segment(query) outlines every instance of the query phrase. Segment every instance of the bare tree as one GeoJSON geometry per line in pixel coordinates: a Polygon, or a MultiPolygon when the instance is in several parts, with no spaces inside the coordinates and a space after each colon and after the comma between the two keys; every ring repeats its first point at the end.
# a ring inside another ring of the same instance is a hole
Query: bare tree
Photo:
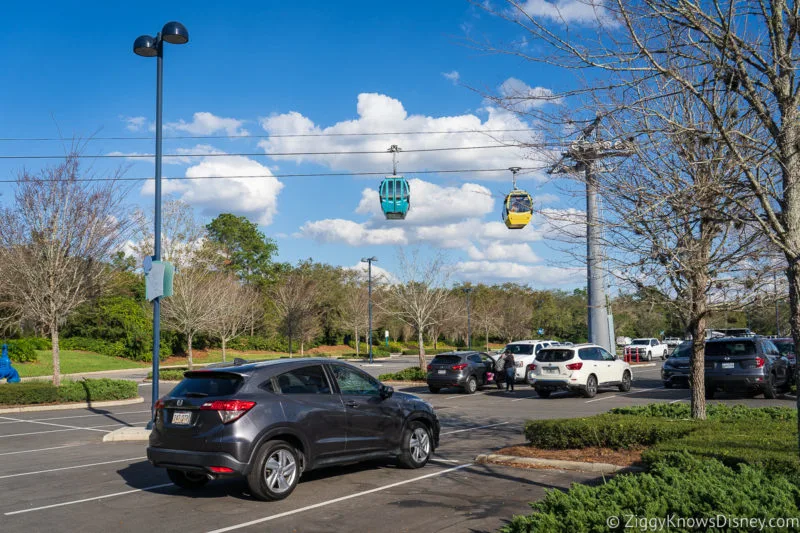
{"type": "Polygon", "coordinates": [[[177,271],[173,281],[174,295],[163,299],[162,314],[165,326],[180,332],[186,336],[187,342],[188,366],[190,370],[193,366],[193,339],[200,332],[209,331],[219,322],[221,314],[226,310],[220,303],[224,298],[225,283],[220,283],[220,278],[218,274],[199,267],[187,267],[177,271]]]}
{"type": "MultiPolygon", "coordinates": [[[[183,200],[172,200],[164,202],[162,210],[162,259],[174,263],[178,268],[200,263],[197,254],[201,249],[206,233],[205,227],[197,221],[193,208],[183,200]]],[[[141,210],[137,210],[134,215],[135,227],[135,232],[133,249],[137,256],[137,260],[141,261],[144,257],[153,254],[154,246],[153,224],[152,215],[141,210]]]]}
{"type": "Polygon", "coordinates": [[[341,304],[342,320],[345,326],[354,333],[356,351],[356,355],[359,356],[360,344],[360,332],[366,332],[368,325],[368,290],[363,281],[363,277],[360,272],[351,270],[343,272],[344,292],[344,297],[341,304]]]}
{"type": "Polygon", "coordinates": [[[297,268],[285,275],[271,290],[271,298],[279,319],[279,328],[283,334],[287,336],[289,343],[289,354],[291,358],[293,351],[293,340],[299,337],[303,342],[307,336],[307,332],[311,330],[315,315],[317,302],[320,292],[318,283],[305,269],[297,268]]]}
{"type": "Polygon", "coordinates": [[[0,278],[5,308],[16,316],[33,321],[48,330],[52,339],[53,384],[60,385],[59,328],[76,307],[100,293],[109,277],[107,263],[124,242],[131,225],[123,205],[124,193],[115,181],[92,181],[80,172],[77,156],[73,153],[59,166],[43,170],[40,174],[22,173],[18,180],[13,206],[0,210],[0,278]]]}
{"type": "Polygon", "coordinates": [[[222,350],[222,361],[226,361],[226,347],[227,343],[239,336],[252,327],[253,323],[258,320],[259,315],[257,311],[260,307],[260,297],[256,289],[243,285],[234,275],[218,274],[216,281],[216,293],[218,298],[215,304],[218,312],[208,327],[208,331],[220,339],[222,350]]]}
{"type": "Polygon", "coordinates": [[[386,287],[381,307],[387,313],[399,318],[414,328],[418,340],[420,368],[426,368],[424,341],[423,335],[436,321],[437,312],[449,304],[450,294],[445,287],[449,279],[450,272],[442,256],[438,255],[428,260],[423,260],[415,249],[409,258],[401,249],[398,254],[400,275],[398,282],[386,287]]]}
{"type": "Polygon", "coordinates": [[[502,303],[495,292],[485,287],[480,286],[473,297],[472,314],[476,329],[479,329],[485,337],[485,349],[489,351],[489,339],[490,335],[497,334],[499,330],[502,318],[502,303]]]}

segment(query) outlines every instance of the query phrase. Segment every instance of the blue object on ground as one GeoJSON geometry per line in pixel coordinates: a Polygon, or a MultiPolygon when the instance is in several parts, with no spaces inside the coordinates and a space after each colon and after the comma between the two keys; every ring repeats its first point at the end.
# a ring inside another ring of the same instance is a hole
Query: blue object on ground
{"type": "Polygon", "coordinates": [[[12,367],[8,352],[8,345],[3,343],[2,349],[2,353],[0,356],[0,380],[7,379],[7,383],[17,383],[21,381],[17,370],[12,367]]]}

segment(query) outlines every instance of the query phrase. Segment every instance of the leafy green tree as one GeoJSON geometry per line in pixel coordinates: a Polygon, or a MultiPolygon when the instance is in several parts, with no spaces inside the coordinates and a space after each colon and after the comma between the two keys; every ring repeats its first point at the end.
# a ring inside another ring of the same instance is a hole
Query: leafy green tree
{"type": "Polygon", "coordinates": [[[278,248],[274,240],[268,238],[258,229],[257,225],[246,218],[228,213],[223,213],[210,222],[206,227],[208,234],[207,246],[211,249],[206,250],[217,265],[223,269],[235,273],[240,279],[249,283],[258,284],[275,281],[276,272],[282,267],[273,263],[273,258],[277,253],[278,248]]]}

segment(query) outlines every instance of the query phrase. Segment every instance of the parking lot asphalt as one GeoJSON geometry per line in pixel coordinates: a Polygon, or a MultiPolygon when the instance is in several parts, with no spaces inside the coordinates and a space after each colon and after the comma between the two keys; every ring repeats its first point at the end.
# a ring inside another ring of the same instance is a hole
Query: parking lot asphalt
{"type": "MultiPolygon", "coordinates": [[[[295,492],[285,501],[265,503],[250,498],[244,479],[218,480],[197,491],[180,490],[169,482],[164,470],[152,468],[145,459],[145,443],[101,443],[102,434],[126,425],[143,426],[149,418],[150,385],[139,387],[147,403],[109,408],[28,413],[0,416],[0,523],[3,531],[72,531],[101,532],[185,530],[194,531],[312,531],[416,531],[494,531],[513,515],[529,512],[528,502],[539,499],[548,488],[566,488],[573,482],[596,482],[595,475],[555,470],[526,470],[472,463],[477,454],[523,441],[522,426],[527,419],[583,416],[604,412],[613,407],[662,401],[675,402],[688,401],[688,389],[662,389],[658,367],[635,368],[634,388],[628,393],[610,390],[589,399],[565,393],[540,400],[529,386],[519,385],[514,393],[487,389],[470,396],[449,388],[433,396],[424,386],[403,389],[420,395],[435,406],[442,424],[441,445],[431,463],[420,470],[404,470],[382,462],[312,471],[303,477],[295,492]]],[[[721,396],[720,402],[754,405],[792,405],[793,397],[775,400],[721,396]]],[[[384,367],[364,367],[373,374],[384,373],[384,367]]]]}

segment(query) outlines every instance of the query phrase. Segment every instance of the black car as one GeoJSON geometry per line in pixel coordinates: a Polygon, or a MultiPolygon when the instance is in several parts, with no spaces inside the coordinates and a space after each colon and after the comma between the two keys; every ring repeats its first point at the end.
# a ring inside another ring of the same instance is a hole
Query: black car
{"type": "Polygon", "coordinates": [[[693,341],[684,341],[673,350],[663,364],[661,370],[662,381],[665,388],[671,388],[675,386],[689,386],[690,366],[690,358],[693,346],[693,341]]]}
{"type": "Polygon", "coordinates": [[[789,367],[789,371],[790,375],[789,380],[792,384],[795,380],[797,369],[797,360],[794,339],[790,337],[781,337],[772,339],[773,342],[784,357],[786,357],[789,367]]]}
{"type": "Polygon", "coordinates": [[[427,463],[439,442],[440,425],[433,408],[418,397],[394,391],[352,365],[326,359],[305,359],[301,361],[283,360],[184,373],[186,378],[156,404],[154,426],[147,451],[148,460],[155,466],[166,468],[170,479],[182,488],[200,488],[211,479],[222,476],[246,476],[253,497],[264,500],[281,500],[291,494],[303,472],[322,467],[385,458],[396,458],[402,467],[418,469],[427,463]]]}
{"type": "Polygon", "coordinates": [[[752,337],[733,337],[708,340],[705,345],[705,389],[707,398],[713,398],[717,390],[763,393],[764,397],[770,399],[775,398],[779,391],[788,389],[790,384],[788,360],[783,356],[771,340],[763,337],[754,336],[752,337]]]}
{"type": "Polygon", "coordinates": [[[469,394],[473,394],[481,387],[491,382],[487,377],[487,372],[494,372],[494,359],[487,354],[474,351],[465,352],[450,352],[436,355],[431,363],[427,365],[427,375],[426,380],[431,393],[438,393],[442,388],[453,387],[459,387],[469,394]]]}

